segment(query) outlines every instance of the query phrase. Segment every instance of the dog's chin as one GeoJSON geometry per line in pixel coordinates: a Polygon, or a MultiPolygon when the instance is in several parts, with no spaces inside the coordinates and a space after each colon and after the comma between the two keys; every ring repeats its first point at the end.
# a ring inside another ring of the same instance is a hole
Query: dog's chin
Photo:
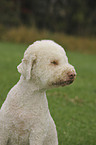
{"type": "Polygon", "coordinates": [[[73,83],[74,79],[71,79],[67,80],[63,80],[55,82],[52,83],[52,86],[56,86],[57,87],[62,86],[63,87],[67,85],[71,85],[69,84],[73,83]]]}

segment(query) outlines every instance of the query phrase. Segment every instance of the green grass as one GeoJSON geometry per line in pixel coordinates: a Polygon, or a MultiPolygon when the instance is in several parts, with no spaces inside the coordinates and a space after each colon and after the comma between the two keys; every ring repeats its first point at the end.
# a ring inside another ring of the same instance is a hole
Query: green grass
{"type": "MultiPolygon", "coordinates": [[[[57,89],[48,90],[47,93],[50,111],[55,122],[57,127],[59,141],[59,145],[96,145],[96,55],[82,54],[78,52],[73,52],[67,51],[67,55],[71,64],[75,66],[77,73],[77,77],[73,84],[69,86],[67,86],[63,88],[62,87],[57,89]]],[[[16,69],[17,66],[20,62],[23,56],[24,51],[27,47],[27,45],[20,44],[8,43],[0,42],[0,106],[1,106],[5,99],[8,92],[13,85],[18,81],[20,76],[16,69]]]]}

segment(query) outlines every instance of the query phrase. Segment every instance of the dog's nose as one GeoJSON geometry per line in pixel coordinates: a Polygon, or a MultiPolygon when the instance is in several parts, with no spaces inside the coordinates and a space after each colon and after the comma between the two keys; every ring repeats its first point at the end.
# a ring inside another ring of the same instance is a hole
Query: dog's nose
{"type": "Polygon", "coordinates": [[[69,72],[67,73],[69,78],[70,79],[74,79],[76,77],[76,73],[74,72],[69,72]]]}

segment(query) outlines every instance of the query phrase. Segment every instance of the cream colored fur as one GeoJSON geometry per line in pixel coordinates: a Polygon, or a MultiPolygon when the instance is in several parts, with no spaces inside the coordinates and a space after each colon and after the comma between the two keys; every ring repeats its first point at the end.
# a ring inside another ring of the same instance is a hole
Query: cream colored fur
{"type": "Polygon", "coordinates": [[[46,97],[46,89],[51,89],[49,88],[55,87],[64,86],[69,84],[68,79],[68,73],[75,73],[75,70],[73,66],[68,63],[68,60],[66,54],[64,50],[61,46],[54,42],[50,40],[44,40],[40,41],[37,41],[28,47],[24,54],[24,58],[23,58],[21,63],[18,67],[18,70],[21,75],[19,82],[10,90],[4,103],[1,108],[0,113],[0,145],[58,145],[58,142],[56,128],[55,124],[50,114],[46,97]]]}

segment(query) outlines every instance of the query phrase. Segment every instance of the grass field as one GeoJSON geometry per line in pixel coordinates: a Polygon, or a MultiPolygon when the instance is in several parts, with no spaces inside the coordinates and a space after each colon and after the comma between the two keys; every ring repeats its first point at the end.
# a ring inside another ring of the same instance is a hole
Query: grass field
{"type": "Polygon", "coordinates": [[[68,50],[73,50],[85,53],[87,52],[88,53],[95,53],[96,55],[96,37],[91,37],[93,36],[87,37],[73,36],[58,32],[52,32],[45,29],[41,30],[39,30],[35,27],[27,27],[23,26],[15,27],[9,29],[3,28],[5,27],[0,25],[0,39],[4,41],[9,41],[17,43],[25,43],[30,44],[35,41],[37,40],[44,39],[49,39],[54,40],[65,47],[68,50]]]}
{"type": "MultiPolygon", "coordinates": [[[[67,51],[67,55],[71,64],[75,66],[77,73],[77,77],[75,81],[72,85],[62,88],[48,90],[47,93],[50,111],[55,122],[57,127],[59,141],[59,145],[96,145],[96,55],[82,54],[78,52],[75,52],[67,51]]],[[[18,81],[20,76],[18,72],[17,71],[16,67],[20,62],[23,56],[24,50],[26,49],[27,45],[20,44],[8,43],[0,42],[0,106],[1,106],[5,99],[8,92],[13,85],[18,81]]]]}

